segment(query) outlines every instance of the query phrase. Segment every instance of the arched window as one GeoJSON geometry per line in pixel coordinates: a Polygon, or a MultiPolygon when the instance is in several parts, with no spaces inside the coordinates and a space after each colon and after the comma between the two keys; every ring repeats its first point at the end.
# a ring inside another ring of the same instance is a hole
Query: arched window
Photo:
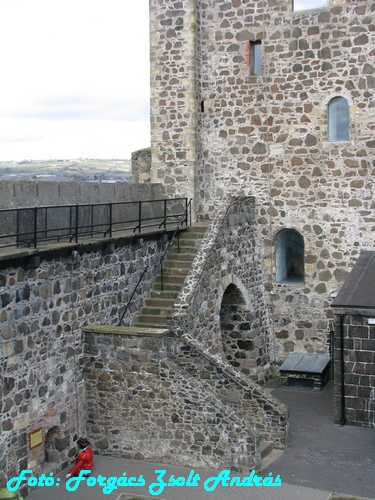
{"type": "Polygon", "coordinates": [[[348,103],[346,99],[342,97],[335,97],[328,103],[328,141],[345,141],[349,140],[349,107],[348,103]]]}
{"type": "Polygon", "coordinates": [[[304,239],[298,231],[291,229],[285,229],[278,233],[275,239],[275,252],[276,274],[276,281],[279,282],[304,283],[304,239]]]}

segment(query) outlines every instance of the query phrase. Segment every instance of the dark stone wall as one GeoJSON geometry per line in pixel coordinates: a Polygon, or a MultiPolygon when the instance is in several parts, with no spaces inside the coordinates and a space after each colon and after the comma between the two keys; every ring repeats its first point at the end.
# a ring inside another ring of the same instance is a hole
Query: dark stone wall
{"type": "Polygon", "coordinates": [[[155,239],[146,241],[134,241],[133,237],[130,242],[117,248],[114,244],[112,254],[101,250],[78,252],[74,260],[69,256],[43,259],[35,269],[26,269],[22,267],[8,267],[0,271],[0,428],[1,432],[0,455],[0,488],[5,487],[6,479],[15,476],[23,469],[32,469],[35,475],[59,471],[70,463],[76,452],[74,437],[86,433],[86,395],[81,364],[83,352],[82,328],[89,324],[117,324],[145,265],[150,265],[142,284],[125,318],[125,324],[131,323],[144,300],[156,276],[155,270],[164,247],[155,239]],[[29,433],[40,428],[43,433],[43,443],[32,450],[29,446],[29,433]]]}
{"type": "Polygon", "coordinates": [[[375,310],[347,310],[342,312],[342,322],[339,314],[335,316],[334,356],[335,410],[335,422],[364,427],[375,427],[375,325],[369,324],[369,318],[375,318],[375,310]],[[342,392],[342,373],[344,373],[344,396],[342,392]],[[343,347],[344,370],[342,370],[342,349],[343,347]],[[341,329],[343,337],[343,344],[341,340],[341,329]],[[344,409],[342,403],[344,397],[344,409]]]}

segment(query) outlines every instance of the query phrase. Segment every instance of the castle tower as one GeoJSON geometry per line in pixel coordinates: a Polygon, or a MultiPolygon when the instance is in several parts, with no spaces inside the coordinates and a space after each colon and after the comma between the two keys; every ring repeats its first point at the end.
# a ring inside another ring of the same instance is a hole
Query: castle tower
{"type": "Polygon", "coordinates": [[[151,76],[151,122],[152,136],[151,141],[152,159],[151,182],[163,182],[168,195],[196,198],[196,167],[198,160],[197,136],[198,132],[197,115],[197,63],[196,4],[195,0],[186,0],[182,2],[172,2],[168,0],[156,1],[150,0],[151,76]]]}
{"type": "Polygon", "coordinates": [[[292,351],[327,352],[327,335],[333,315],[329,305],[360,254],[361,248],[374,246],[374,201],[373,197],[375,108],[374,103],[375,73],[374,2],[362,0],[316,0],[312,10],[303,10],[303,4],[289,0],[184,0],[176,1],[150,0],[151,10],[152,98],[152,180],[165,183],[169,193],[193,196],[195,211],[199,218],[213,218],[217,205],[229,192],[255,196],[259,239],[264,258],[265,282],[272,318],[273,331],[282,358],[292,351]]]}

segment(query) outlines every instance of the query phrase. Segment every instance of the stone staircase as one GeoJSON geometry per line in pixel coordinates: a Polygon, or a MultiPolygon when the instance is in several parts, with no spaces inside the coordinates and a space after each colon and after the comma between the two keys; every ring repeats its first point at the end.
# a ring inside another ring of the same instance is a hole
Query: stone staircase
{"type": "Polygon", "coordinates": [[[178,296],[195,257],[196,253],[208,227],[208,223],[197,223],[193,226],[189,227],[180,234],[179,253],[177,240],[173,243],[168,252],[163,264],[163,286],[162,288],[161,271],[153,286],[150,295],[145,301],[145,305],[142,309],[134,325],[135,327],[146,328],[167,328],[167,320],[172,314],[175,301],[178,296]]]}

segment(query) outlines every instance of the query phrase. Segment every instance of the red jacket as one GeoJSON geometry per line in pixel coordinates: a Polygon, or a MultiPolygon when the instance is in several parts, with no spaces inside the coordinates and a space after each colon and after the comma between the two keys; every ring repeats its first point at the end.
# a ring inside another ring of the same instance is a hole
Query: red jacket
{"type": "Polygon", "coordinates": [[[94,467],[93,454],[92,449],[88,446],[80,452],[77,456],[75,460],[74,466],[72,468],[70,472],[73,476],[78,476],[81,470],[92,470],[93,465],[94,467]]]}

